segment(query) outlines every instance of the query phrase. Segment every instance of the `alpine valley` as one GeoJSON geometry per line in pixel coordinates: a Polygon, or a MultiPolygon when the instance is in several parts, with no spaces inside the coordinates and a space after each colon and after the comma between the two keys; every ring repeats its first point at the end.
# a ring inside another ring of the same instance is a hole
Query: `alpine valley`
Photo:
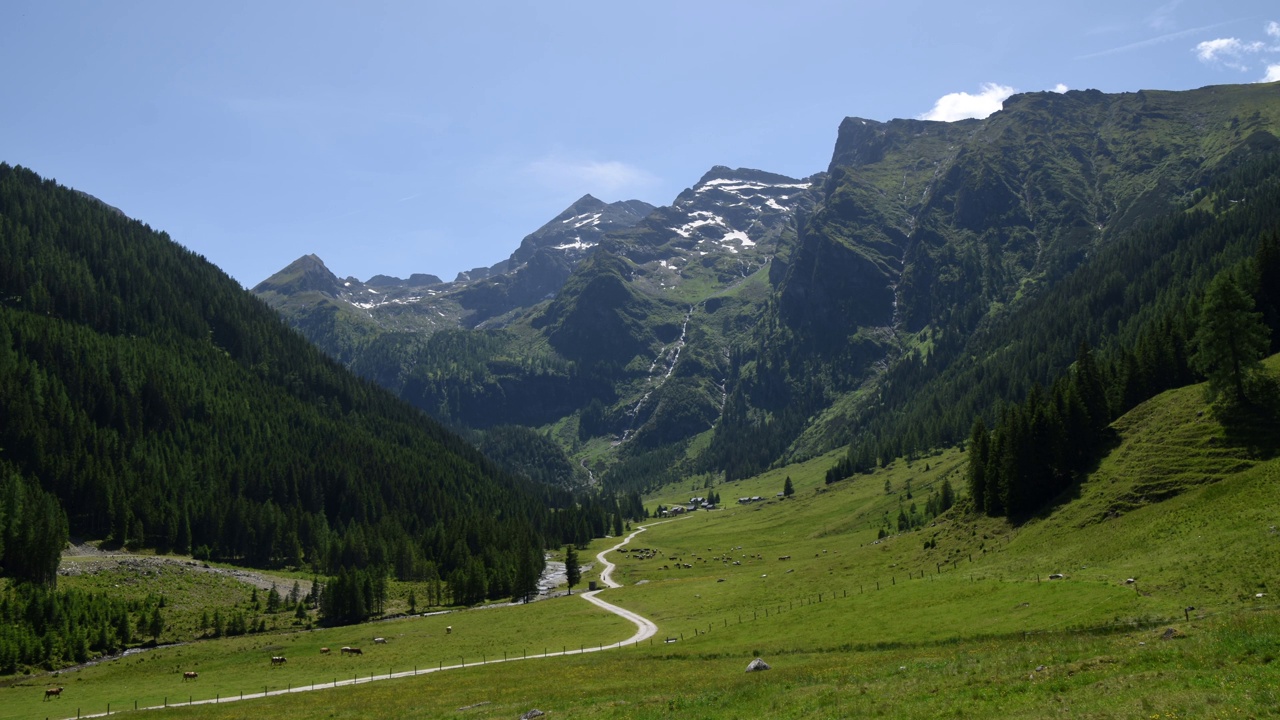
{"type": "Polygon", "coordinates": [[[1083,91],[1016,94],[988,119],[955,122],[843,120],[828,168],[803,179],[755,170],[714,167],[669,205],[655,209],[637,200],[607,204],[587,195],[527,237],[507,260],[443,282],[431,275],[339,279],[315,255],[303,257],[253,289],[327,354],[457,429],[508,432],[512,424],[534,429],[573,459],[557,481],[571,485],[594,479],[613,490],[647,490],[692,475],[708,486],[850,445],[835,477],[965,438],[976,416],[993,423],[1002,404],[1021,402],[1035,383],[1048,387],[1075,361],[1082,342],[1095,347],[1110,376],[1136,379],[1134,345],[1146,332],[1186,341],[1186,309],[1214,273],[1244,258],[1275,219],[1270,212],[1280,117],[1275,84],[1113,94],[1083,91]]]}
{"type": "Polygon", "coordinates": [[[1280,82],[1174,91],[1018,93],[981,121],[842,120],[828,166],[802,178],[716,165],[665,206],[584,196],[520,241],[508,258],[443,279],[426,268],[393,268],[366,280],[336,275],[315,254],[302,257],[249,291],[204,258],[122,211],[24,168],[0,163],[0,720],[137,712],[164,718],[565,717],[597,718],[1066,717],[1257,717],[1275,715],[1280,504],[1280,82]]]}

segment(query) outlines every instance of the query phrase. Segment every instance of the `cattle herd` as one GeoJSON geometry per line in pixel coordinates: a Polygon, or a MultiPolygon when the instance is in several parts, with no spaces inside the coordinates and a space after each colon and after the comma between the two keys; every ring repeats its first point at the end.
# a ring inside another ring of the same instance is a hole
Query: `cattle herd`
{"type": "MultiPolygon", "coordinates": [[[[46,688],[44,695],[45,700],[53,698],[61,698],[63,687],[46,688]]],[[[340,649],[341,655],[363,655],[362,649],[358,647],[345,646],[340,649]]],[[[272,656],[270,662],[272,667],[284,666],[288,659],[284,656],[272,656]]],[[[198,679],[200,673],[193,671],[183,671],[182,676],[183,681],[198,679]]],[[[383,636],[372,639],[375,644],[386,644],[387,640],[383,636]]],[[[321,647],[320,654],[330,654],[330,647],[321,647]]],[[[446,633],[451,633],[452,627],[446,627],[446,633]]]]}

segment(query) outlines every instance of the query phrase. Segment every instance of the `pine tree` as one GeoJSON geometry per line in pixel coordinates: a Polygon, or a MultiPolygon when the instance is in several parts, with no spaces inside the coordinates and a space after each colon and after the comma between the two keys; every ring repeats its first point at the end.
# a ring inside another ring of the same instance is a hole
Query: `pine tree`
{"type": "Polygon", "coordinates": [[[784,497],[790,497],[794,495],[795,491],[791,477],[787,476],[784,483],[783,493],[784,497]]]}
{"type": "Polygon", "coordinates": [[[569,594],[572,594],[572,587],[578,584],[581,578],[580,570],[578,562],[578,555],[576,547],[571,544],[566,546],[565,551],[566,576],[569,589],[569,594]]]}
{"type": "Polygon", "coordinates": [[[988,434],[983,421],[979,418],[974,421],[968,446],[969,463],[967,473],[970,495],[973,501],[975,510],[982,513],[986,507],[985,495],[987,486],[986,469],[988,465],[989,441],[988,434]]]}
{"type": "Polygon", "coordinates": [[[1227,389],[1233,390],[1235,402],[1247,402],[1246,383],[1253,374],[1261,370],[1260,359],[1269,347],[1269,330],[1263,323],[1261,314],[1254,311],[1254,302],[1229,272],[1223,272],[1214,278],[1207,291],[1201,311],[1199,327],[1194,337],[1195,352],[1191,359],[1194,366],[1209,379],[1211,389],[1215,394],[1227,389]]]}
{"type": "Polygon", "coordinates": [[[159,605],[153,609],[148,626],[148,632],[157,642],[165,627],[165,622],[160,610],[159,605]]]}

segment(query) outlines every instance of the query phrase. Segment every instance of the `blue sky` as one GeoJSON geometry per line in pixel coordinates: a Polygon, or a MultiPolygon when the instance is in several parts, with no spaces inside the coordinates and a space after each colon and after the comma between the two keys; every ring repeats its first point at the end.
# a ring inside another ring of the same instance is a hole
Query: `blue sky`
{"type": "Polygon", "coordinates": [[[445,277],[505,258],[524,237],[588,191],[606,201],[636,198],[665,205],[715,164],[750,167],[801,177],[826,169],[840,119],[986,115],[1011,91],[1093,88],[1115,92],[1280,80],[1280,7],[1273,2],[1230,1],[924,2],[729,1],[565,2],[83,2],[4,0],[0,13],[0,158],[100,197],[213,261],[248,287],[302,255],[315,252],[339,276],[429,272],[445,277]]]}

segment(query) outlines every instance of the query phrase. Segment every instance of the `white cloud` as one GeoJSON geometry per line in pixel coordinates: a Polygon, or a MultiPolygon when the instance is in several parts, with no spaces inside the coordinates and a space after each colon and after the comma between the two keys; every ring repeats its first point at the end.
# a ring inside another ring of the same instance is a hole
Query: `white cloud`
{"type": "Polygon", "coordinates": [[[1062,83],[1057,83],[1052,91],[1059,94],[1066,93],[1070,88],[1066,84],[1062,83]]]}
{"type": "Polygon", "coordinates": [[[1271,20],[1266,27],[1266,34],[1272,37],[1280,38],[1280,23],[1271,20]]]}
{"type": "Polygon", "coordinates": [[[657,178],[643,169],[618,161],[581,161],[552,155],[528,163],[523,171],[535,181],[554,189],[610,196],[618,196],[650,188],[658,182],[657,178]]]}
{"type": "Polygon", "coordinates": [[[950,93],[938,99],[931,110],[919,116],[917,119],[950,122],[970,118],[984,118],[1001,109],[1004,100],[1016,92],[1015,88],[994,83],[984,83],[976,96],[965,92],[950,93]]]}
{"type": "Polygon", "coordinates": [[[1198,58],[1203,62],[1212,64],[1217,63],[1233,69],[1244,71],[1248,69],[1243,60],[1246,55],[1260,52],[1266,48],[1265,43],[1259,41],[1245,42],[1237,38],[1231,37],[1199,42],[1194,49],[1198,58]]]}
{"type": "Polygon", "coordinates": [[[1266,83],[1275,82],[1280,82],[1280,64],[1273,64],[1273,65],[1268,66],[1265,76],[1258,82],[1266,83]]]}

